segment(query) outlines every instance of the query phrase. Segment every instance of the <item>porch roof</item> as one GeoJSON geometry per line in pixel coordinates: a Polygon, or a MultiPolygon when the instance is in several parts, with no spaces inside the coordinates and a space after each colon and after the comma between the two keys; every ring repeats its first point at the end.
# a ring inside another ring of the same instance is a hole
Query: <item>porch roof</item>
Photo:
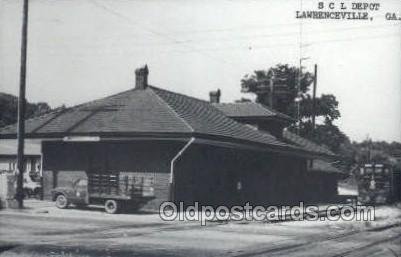
{"type": "MultiPolygon", "coordinates": [[[[17,154],[17,140],[13,139],[0,139],[0,156],[16,156],[17,154]]],[[[27,156],[40,156],[41,154],[41,144],[39,141],[29,140],[25,140],[24,149],[24,155],[27,156]]]]}
{"type": "Polygon", "coordinates": [[[293,122],[294,119],[285,114],[277,111],[267,106],[260,103],[250,102],[239,102],[237,103],[215,103],[214,106],[216,107],[228,116],[228,117],[240,119],[240,118],[249,119],[276,119],[281,120],[287,122],[293,122]]]}

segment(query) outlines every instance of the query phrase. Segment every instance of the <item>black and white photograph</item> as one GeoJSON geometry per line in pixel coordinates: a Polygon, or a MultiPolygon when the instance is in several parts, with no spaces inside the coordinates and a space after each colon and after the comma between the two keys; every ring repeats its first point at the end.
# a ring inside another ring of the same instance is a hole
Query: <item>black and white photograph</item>
{"type": "Polygon", "coordinates": [[[401,0],[0,0],[0,257],[121,257],[132,256],[155,257],[169,256],[244,257],[277,256],[401,256],[401,0]]]}

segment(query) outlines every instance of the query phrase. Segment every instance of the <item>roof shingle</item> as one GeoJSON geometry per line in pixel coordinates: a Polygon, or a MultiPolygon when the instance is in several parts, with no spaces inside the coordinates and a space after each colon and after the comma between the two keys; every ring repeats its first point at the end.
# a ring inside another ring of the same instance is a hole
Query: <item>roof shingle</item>
{"type": "Polygon", "coordinates": [[[208,102],[194,98],[164,90],[158,88],[152,87],[152,90],[176,112],[182,119],[186,121],[195,133],[218,136],[227,137],[256,142],[265,144],[290,147],[288,145],[279,141],[273,136],[269,134],[256,131],[227,117],[227,116],[208,102]]]}

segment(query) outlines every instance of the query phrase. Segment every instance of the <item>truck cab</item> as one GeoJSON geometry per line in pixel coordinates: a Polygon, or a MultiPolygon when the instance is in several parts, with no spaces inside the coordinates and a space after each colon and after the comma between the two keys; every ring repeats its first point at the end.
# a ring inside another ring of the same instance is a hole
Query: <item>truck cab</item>
{"type": "Polygon", "coordinates": [[[25,172],[23,176],[23,186],[24,196],[26,197],[39,196],[41,192],[42,188],[41,182],[40,181],[40,177],[35,174],[36,173],[33,174],[29,172],[25,172]]]}

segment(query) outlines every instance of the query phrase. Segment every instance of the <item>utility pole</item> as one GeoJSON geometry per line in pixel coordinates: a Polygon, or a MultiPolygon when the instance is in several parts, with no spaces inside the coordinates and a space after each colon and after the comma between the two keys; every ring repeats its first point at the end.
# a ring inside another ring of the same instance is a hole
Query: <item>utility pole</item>
{"type": "Polygon", "coordinates": [[[275,75],[273,69],[270,69],[268,73],[269,91],[269,107],[274,108],[274,83],[275,75]]]}
{"type": "MultiPolygon", "coordinates": [[[[296,103],[297,113],[297,133],[299,136],[300,132],[301,120],[300,107],[300,103],[302,99],[301,94],[301,89],[302,71],[302,62],[309,59],[311,57],[302,57],[302,54],[301,57],[299,60],[299,68],[297,82],[297,95],[295,99],[296,103]]],[[[299,48],[302,49],[302,47],[299,48]]]]}
{"type": "MultiPolygon", "coordinates": [[[[301,99],[300,95],[302,70],[302,60],[303,58],[302,45],[303,27],[302,20],[300,20],[299,27],[299,67],[297,83],[297,92],[296,101],[297,123],[296,127],[298,136],[300,133],[300,128],[301,124],[300,113],[300,103],[301,99]]],[[[300,0],[300,9],[302,12],[303,8],[303,0],[300,0]]]]}
{"type": "MultiPolygon", "coordinates": [[[[297,83],[297,94],[296,98],[297,116],[297,133],[299,136],[300,132],[300,124],[301,126],[300,117],[300,100],[301,102],[300,95],[301,82],[302,72],[302,55],[301,58],[299,60],[299,67],[297,83]]],[[[302,47],[303,46],[300,46],[300,50],[302,47]]]]}
{"type": "Polygon", "coordinates": [[[314,75],[313,92],[313,96],[312,101],[313,99],[312,106],[312,132],[313,134],[315,130],[315,126],[316,108],[316,96],[317,78],[317,64],[315,64],[314,67],[314,75]]]}
{"type": "Polygon", "coordinates": [[[27,51],[27,46],[28,12],[28,0],[24,0],[23,5],[23,19],[22,24],[21,47],[21,54],[20,73],[20,77],[18,105],[18,126],[17,137],[18,141],[17,158],[17,166],[18,172],[17,183],[17,187],[16,198],[18,202],[18,208],[23,208],[23,200],[24,196],[23,191],[23,184],[24,162],[24,152],[25,120],[25,112],[26,102],[25,98],[26,80],[26,73],[27,51]]]}

